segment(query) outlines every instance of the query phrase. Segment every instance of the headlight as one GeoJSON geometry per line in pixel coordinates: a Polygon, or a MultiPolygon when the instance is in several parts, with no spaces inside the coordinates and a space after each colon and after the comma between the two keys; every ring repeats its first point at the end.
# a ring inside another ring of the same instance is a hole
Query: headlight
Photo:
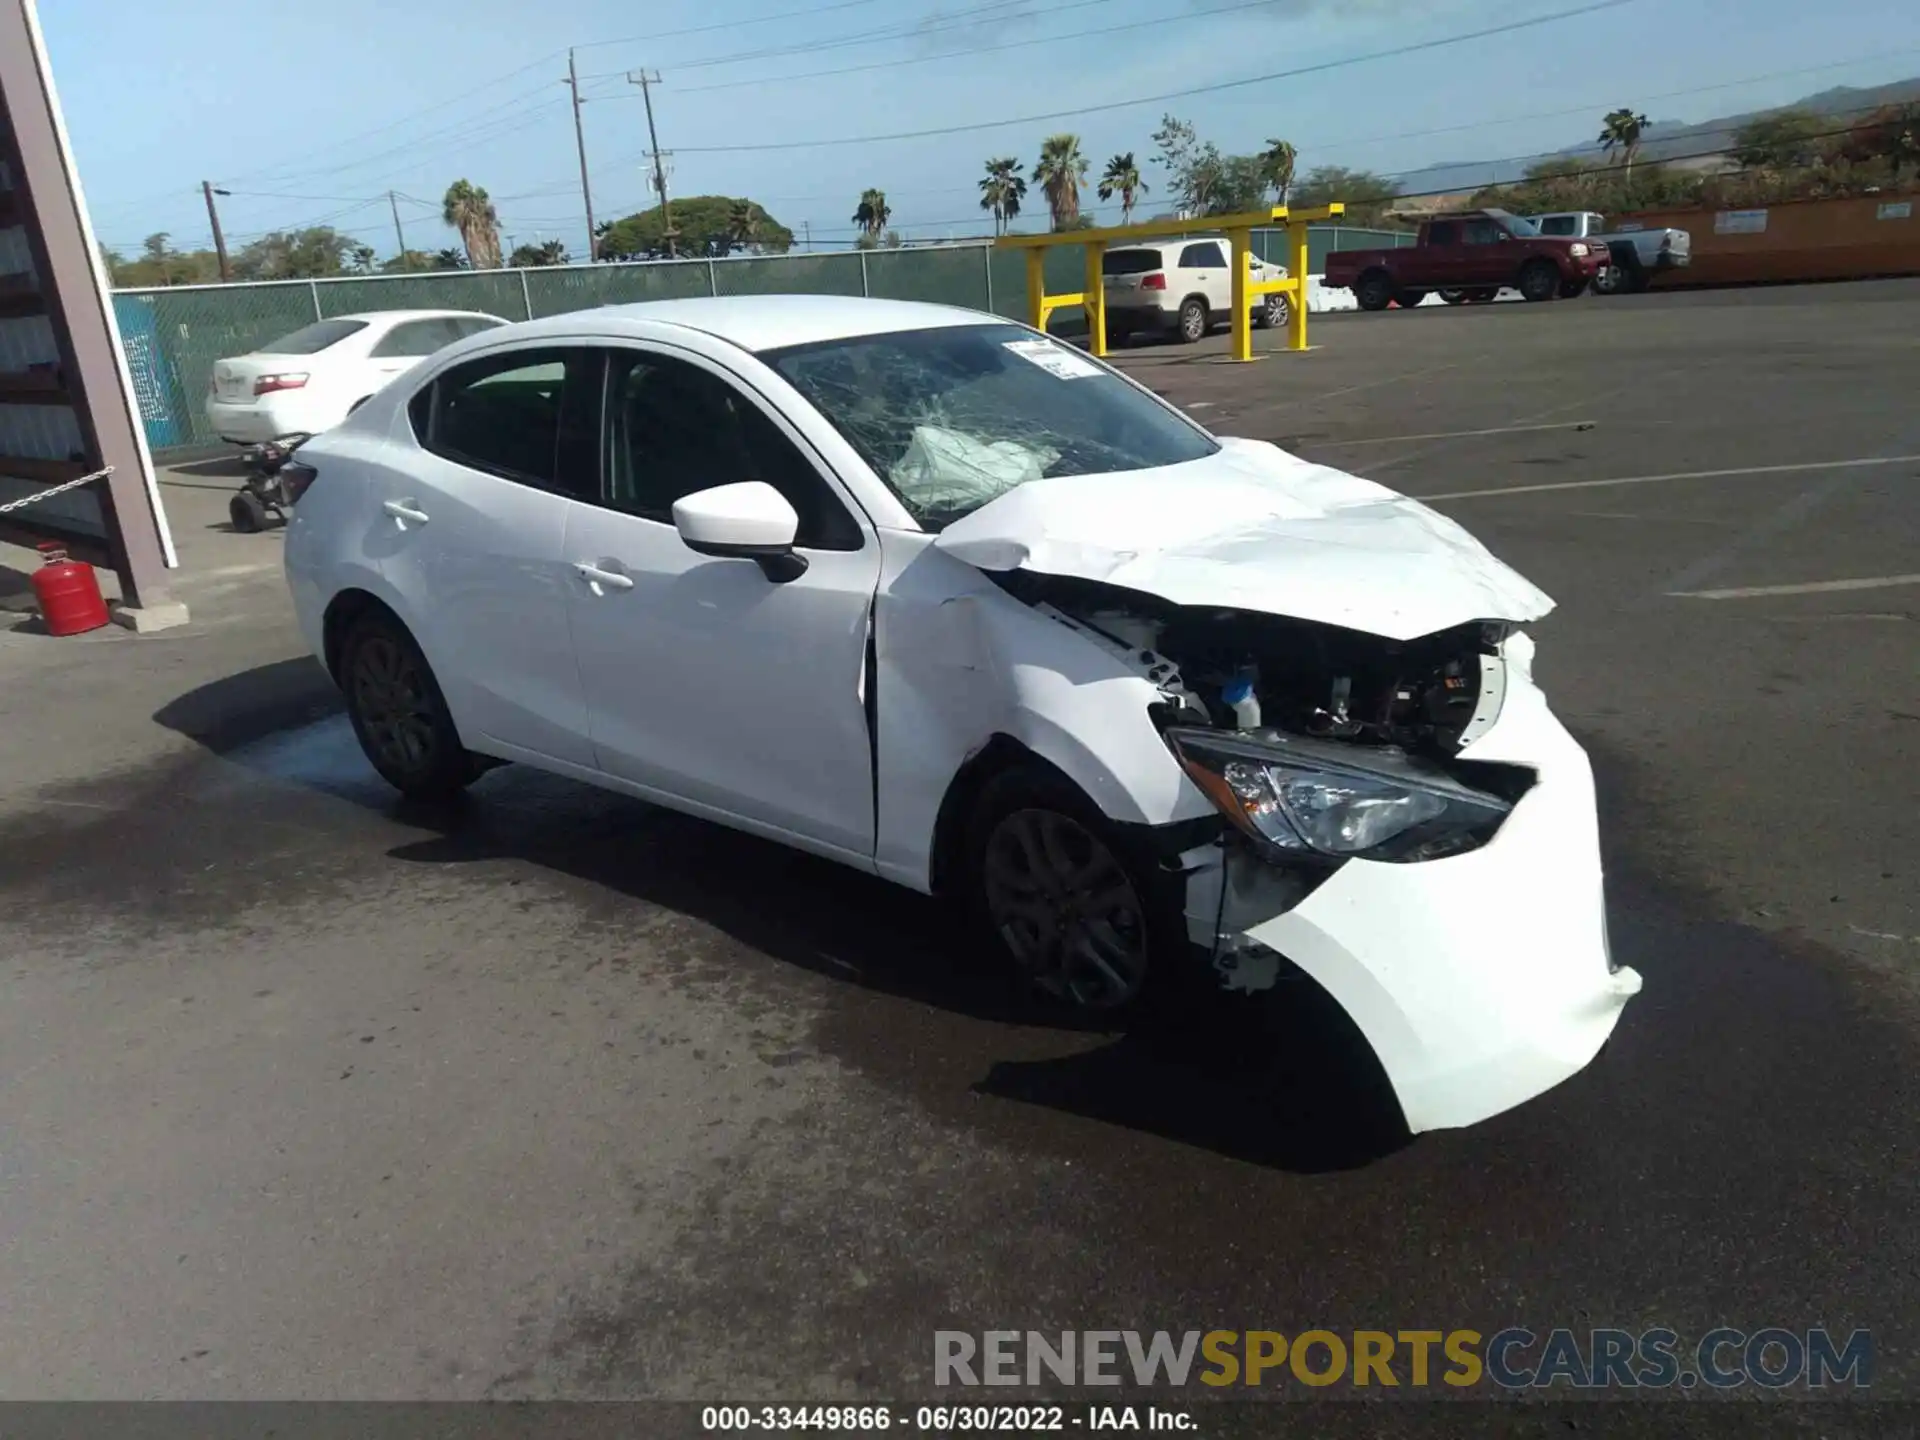
{"type": "Polygon", "coordinates": [[[1354,857],[1403,862],[1437,858],[1485,843],[1512,807],[1506,799],[1462,784],[1442,771],[1391,748],[1371,750],[1266,732],[1256,737],[1177,727],[1166,732],[1182,767],[1227,819],[1261,847],[1280,854],[1354,857]]]}
{"type": "Polygon", "coordinates": [[[1575,242],[1570,247],[1570,254],[1576,257],[1583,257],[1589,254],[1589,248],[1584,242],[1575,242]]]}

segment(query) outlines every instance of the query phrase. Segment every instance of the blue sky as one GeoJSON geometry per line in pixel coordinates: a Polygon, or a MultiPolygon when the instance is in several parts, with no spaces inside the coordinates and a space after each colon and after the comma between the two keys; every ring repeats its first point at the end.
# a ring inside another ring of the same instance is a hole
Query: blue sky
{"type": "Polygon", "coordinates": [[[1920,7],[1909,0],[1648,0],[1489,38],[1171,101],[1089,111],[1091,107],[1329,62],[1575,8],[1582,0],[1130,0],[660,0],[644,7],[599,0],[334,1],[325,7],[177,0],[41,0],[41,22],[98,234],[122,251],[165,229],[181,249],[209,244],[200,179],[231,189],[221,214],[233,246],[269,229],[329,222],[392,254],[388,188],[424,203],[400,202],[408,246],[432,250],[455,242],[438,220],[437,197],[461,176],[489,188],[515,241],[560,238],[579,256],[586,240],[565,75],[567,46],[577,46],[597,219],[648,206],[641,93],[623,74],[642,65],[663,75],[654,97],[672,194],[748,194],[818,246],[848,244],[859,190],[885,188],[899,229],[920,239],[982,232],[975,184],[989,155],[1011,154],[1030,164],[1046,133],[1077,131],[1096,175],[1107,155],[1130,148],[1145,168],[1162,110],[1182,115],[1229,152],[1257,149],[1272,135],[1299,146],[1301,171],[1325,163],[1397,173],[1431,163],[1533,153],[1592,138],[1603,110],[1628,103],[1656,118],[1697,119],[1773,104],[1838,84],[1869,85],[1920,73],[1920,7]],[[1068,118],[879,143],[811,143],[1009,121],[1062,110],[1068,118]]]}

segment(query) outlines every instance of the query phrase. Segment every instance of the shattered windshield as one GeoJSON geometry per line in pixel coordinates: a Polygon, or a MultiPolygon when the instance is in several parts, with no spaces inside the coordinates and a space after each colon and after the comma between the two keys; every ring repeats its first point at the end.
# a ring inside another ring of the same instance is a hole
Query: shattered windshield
{"type": "Polygon", "coordinates": [[[1020,484],[1038,478],[1130,471],[1182,463],[1214,454],[1219,447],[1200,428],[1071,347],[1010,324],[926,329],[821,342],[762,353],[761,357],[815,405],[897,494],[924,528],[937,530],[1020,484]]]}

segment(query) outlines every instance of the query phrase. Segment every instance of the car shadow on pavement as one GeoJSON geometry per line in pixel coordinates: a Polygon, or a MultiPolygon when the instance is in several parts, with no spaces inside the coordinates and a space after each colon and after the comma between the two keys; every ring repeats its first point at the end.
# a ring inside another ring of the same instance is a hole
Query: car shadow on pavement
{"type": "Polygon", "coordinates": [[[421,805],[394,797],[359,753],[332,685],[313,660],[302,656],[224,678],[169,701],[153,718],[235,764],[376,812],[416,833],[385,853],[408,865],[469,866],[521,862],[585,885],[580,900],[615,921],[629,901],[698,921],[774,962],[830,980],[817,1041],[843,1061],[937,1102],[984,1095],[1044,1107],[1202,1147],[1251,1162],[1304,1172],[1351,1168],[1397,1149],[1408,1137],[1378,1064],[1342,1011],[1303,975],[1255,997],[1182,992],[1120,1028],[1068,1017],[989,960],[963,918],[943,902],[801,852],[637,800],[514,765],[493,770],[451,804],[421,805]],[[882,1008],[879,996],[964,1018],[965,1025],[908,1023],[920,1033],[902,1047],[898,1005],[882,1008]],[[1074,1042],[1074,1053],[1030,1060],[1034,1029],[1074,1042]]]}

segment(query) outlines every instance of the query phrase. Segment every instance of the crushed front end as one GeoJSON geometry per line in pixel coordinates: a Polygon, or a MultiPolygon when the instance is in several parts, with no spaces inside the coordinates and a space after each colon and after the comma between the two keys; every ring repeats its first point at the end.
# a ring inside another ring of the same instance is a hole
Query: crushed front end
{"type": "Polygon", "coordinates": [[[1343,1006],[1374,1049],[1413,1132],[1472,1124],[1537,1095],[1585,1067],[1606,1040],[1641,978],[1610,957],[1593,779],[1587,755],[1552,714],[1531,675],[1532,639],[1502,622],[1477,622],[1400,642],[1324,624],[1248,612],[1177,606],[1094,582],[1021,574],[998,577],[1022,599],[1118,653],[1124,652],[1159,693],[1153,714],[1173,758],[1224,819],[1219,839],[1186,853],[1188,931],[1230,991],[1270,990],[1291,968],[1305,973],[1343,1006]]]}

